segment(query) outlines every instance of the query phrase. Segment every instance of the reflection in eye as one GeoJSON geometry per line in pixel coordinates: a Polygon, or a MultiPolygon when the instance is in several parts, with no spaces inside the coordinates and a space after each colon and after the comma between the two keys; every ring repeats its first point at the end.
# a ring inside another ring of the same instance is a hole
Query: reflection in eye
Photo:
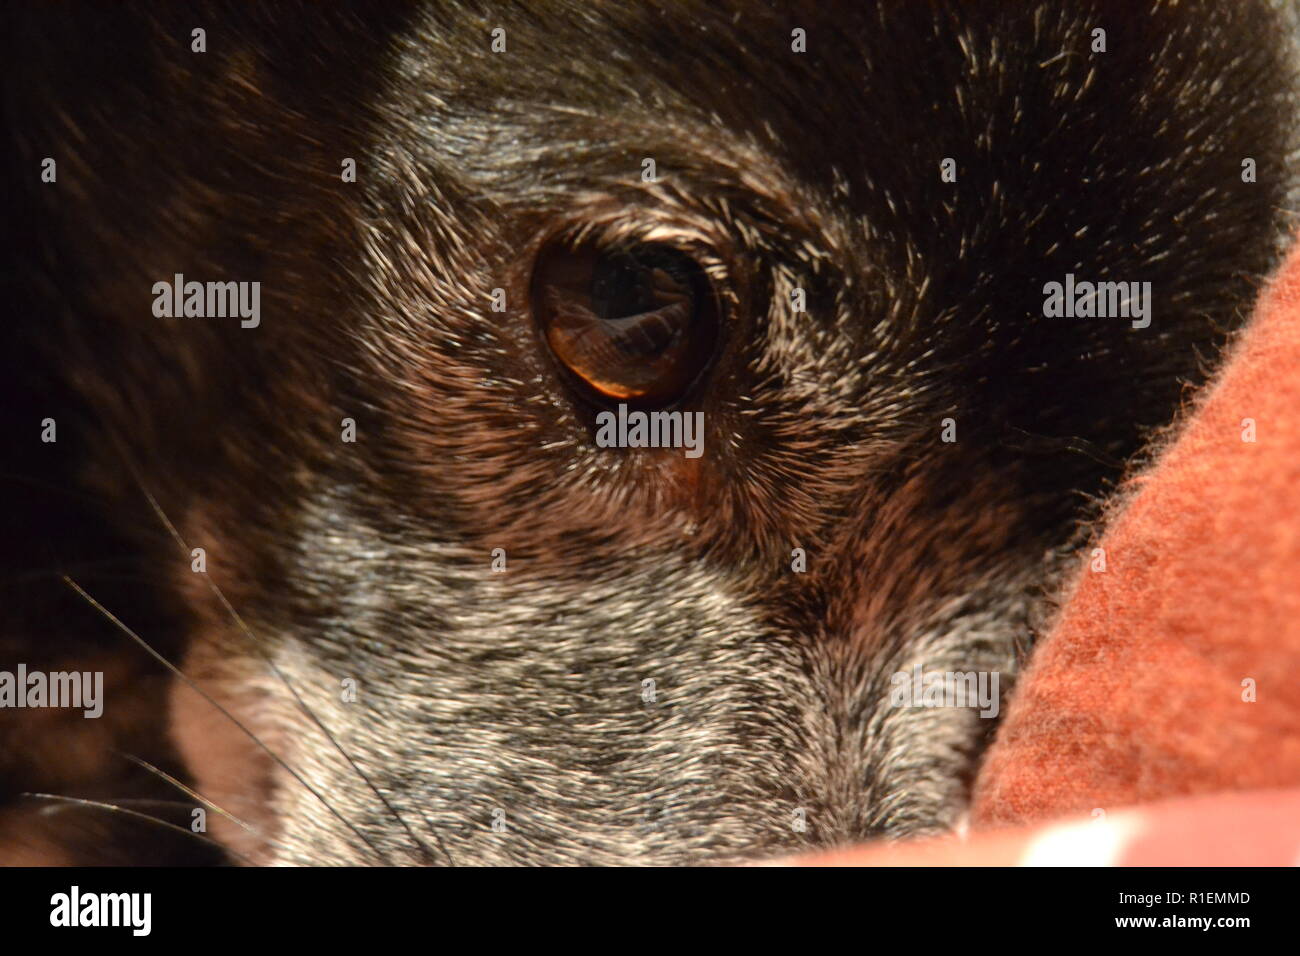
{"type": "Polygon", "coordinates": [[[649,244],[616,251],[558,245],[543,252],[538,261],[533,280],[533,306],[547,343],[560,363],[597,399],[635,402],[648,405],[669,405],[686,393],[713,357],[717,339],[717,309],[711,285],[702,268],[687,254],[667,246],[649,244]]]}

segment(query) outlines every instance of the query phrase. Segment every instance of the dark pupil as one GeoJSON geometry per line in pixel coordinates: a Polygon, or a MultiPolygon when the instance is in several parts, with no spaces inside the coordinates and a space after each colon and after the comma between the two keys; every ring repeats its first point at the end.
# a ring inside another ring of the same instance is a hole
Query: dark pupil
{"type": "Polygon", "coordinates": [[[623,351],[651,355],[664,351],[684,332],[684,316],[680,307],[684,303],[689,306],[693,299],[692,283],[689,276],[683,275],[681,265],[666,256],[635,256],[623,253],[599,256],[593,269],[591,298],[594,314],[607,321],[622,326],[629,325],[616,320],[640,316],[642,320],[627,328],[624,334],[614,336],[614,341],[623,351]]]}
{"type": "Polygon", "coordinates": [[[593,270],[592,299],[596,314],[605,319],[621,318],[655,309],[650,269],[647,264],[627,255],[603,255],[597,261],[593,270]]]}

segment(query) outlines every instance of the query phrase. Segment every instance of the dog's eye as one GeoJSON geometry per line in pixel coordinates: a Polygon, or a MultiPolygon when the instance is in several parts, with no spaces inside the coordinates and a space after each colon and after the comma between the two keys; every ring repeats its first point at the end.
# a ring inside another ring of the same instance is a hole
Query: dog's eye
{"type": "Polygon", "coordinates": [[[667,406],[685,395],[713,358],[718,336],[718,307],[710,281],[701,266],[687,253],[662,244],[645,244],[613,250],[587,245],[556,245],[544,251],[537,261],[532,287],[533,309],[549,349],[589,397],[601,402],[620,401],[650,406],[667,406]]]}

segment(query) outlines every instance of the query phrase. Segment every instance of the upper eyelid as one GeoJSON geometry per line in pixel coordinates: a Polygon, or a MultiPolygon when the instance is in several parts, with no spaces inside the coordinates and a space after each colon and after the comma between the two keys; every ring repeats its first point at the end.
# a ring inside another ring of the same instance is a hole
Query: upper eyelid
{"type": "Polygon", "coordinates": [[[691,256],[709,279],[721,291],[735,278],[732,263],[736,259],[729,243],[719,243],[701,230],[673,226],[662,223],[641,223],[624,216],[615,221],[587,220],[570,227],[549,230],[534,245],[533,258],[541,251],[558,243],[566,243],[572,246],[589,245],[603,252],[629,251],[639,245],[659,245],[671,248],[691,256]]]}

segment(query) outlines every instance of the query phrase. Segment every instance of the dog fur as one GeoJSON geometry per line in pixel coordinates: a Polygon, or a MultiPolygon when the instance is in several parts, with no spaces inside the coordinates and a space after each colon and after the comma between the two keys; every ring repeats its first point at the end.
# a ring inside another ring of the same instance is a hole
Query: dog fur
{"type": "Polygon", "coordinates": [[[5,660],[114,659],[135,677],[110,689],[104,735],[56,772],[37,752],[72,753],[74,728],[34,727],[0,712],[0,837],[53,861],[157,862],[185,857],[185,840],[123,841],[110,833],[156,831],[84,807],[52,815],[20,794],[40,789],[107,800],[148,792],[188,800],[115,753],[146,756],[249,827],[210,813],[211,834],[232,860],[257,863],[674,864],[742,860],[954,828],[993,722],[966,708],[890,708],[890,675],[909,669],[999,671],[1005,692],[1117,480],[1205,377],[1280,252],[1293,185],[1292,12],[1264,2],[1163,2],[569,3],[40,7],[6,11],[10,183],[17,185],[6,358],[5,660]],[[720,358],[683,407],[705,413],[705,454],[595,447],[591,414],[549,363],[528,302],[533,262],[549,242],[573,232],[694,249],[726,306],[720,358]],[[1068,274],[1153,284],[1154,322],[1042,318],[1042,287],[1068,274]],[[153,317],[149,289],[173,276],[262,282],[262,323],[153,317]],[[62,582],[66,573],[226,710],[171,674],[62,582]],[[58,159],[57,184],[38,182],[44,156],[58,159]],[[58,443],[39,442],[42,418],[58,420],[58,443]],[[207,53],[190,51],[192,28],[207,29],[207,53]],[[807,30],[807,53],[791,52],[792,29],[807,30]],[[206,549],[207,574],[190,570],[194,547],[206,549]],[[807,290],[807,313],[791,310],[792,289],[807,290]],[[508,311],[490,311],[492,289],[505,289],[508,311]],[[345,157],[357,159],[357,182],[339,178],[345,157]],[[1095,27],[1107,30],[1107,52],[1090,51],[1095,27]],[[642,158],[656,159],[657,181],[641,181],[642,158]]]}

